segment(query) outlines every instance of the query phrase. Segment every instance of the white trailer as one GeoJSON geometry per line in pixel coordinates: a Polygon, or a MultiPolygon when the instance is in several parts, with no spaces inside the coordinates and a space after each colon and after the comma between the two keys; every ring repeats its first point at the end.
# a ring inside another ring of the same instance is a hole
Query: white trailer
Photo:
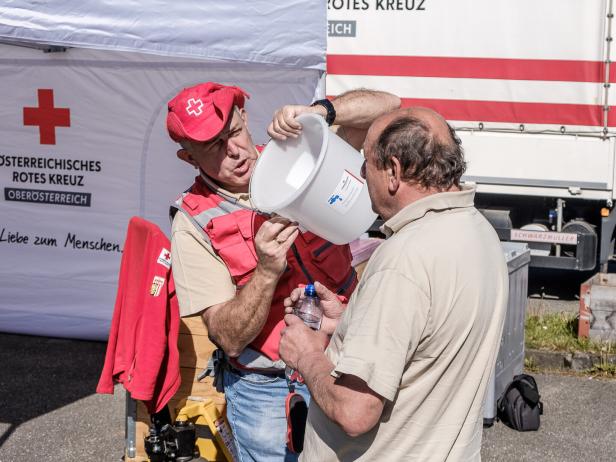
{"type": "Polygon", "coordinates": [[[533,253],[531,266],[591,271],[599,263],[604,270],[614,251],[614,233],[616,214],[613,210],[615,183],[616,92],[610,87],[616,80],[616,66],[612,64],[613,0],[454,0],[328,0],[328,61],[327,94],[334,95],[358,86],[391,91],[403,97],[403,106],[418,105],[435,108],[454,126],[463,142],[468,168],[462,180],[477,185],[477,203],[496,228],[502,240],[529,242],[533,253]]]}

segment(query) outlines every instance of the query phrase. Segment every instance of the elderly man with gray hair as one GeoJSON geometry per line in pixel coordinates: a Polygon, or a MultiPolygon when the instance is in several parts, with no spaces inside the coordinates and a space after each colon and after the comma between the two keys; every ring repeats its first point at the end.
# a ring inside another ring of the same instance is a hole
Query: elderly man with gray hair
{"type": "MultiPolygon", "coordinates": [[[[484,398],[497,353],[504,320],[508,291],[507,268],[496,232],[473,205],[475,189],[459,184],[465,167],[460,139],[440,115],[426,108],[401,109],[379,117],[369,129],[365,143],[365,162],[362,174],[367,181],[373,208],[385,221],[382,230],[387,237],[374,254],[346,307],[322,284],[316,284],[327,317],[323,332],[312,332],[295,316],[287,313],[279,351],[284,361],[302,374],[312,396],[301,460],[308,461],[367,460],[460,461],[480,460],[484,398]],[[333,336],[324,352],[327,333],[333,336]]],[[[296,289],[284,303],[290,308],[301,294],[296,289]]]]}

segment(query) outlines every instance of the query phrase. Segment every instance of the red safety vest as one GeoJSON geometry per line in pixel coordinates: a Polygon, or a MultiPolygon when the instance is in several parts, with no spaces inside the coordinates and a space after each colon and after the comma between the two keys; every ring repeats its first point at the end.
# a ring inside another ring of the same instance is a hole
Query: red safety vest
{"type": "MultiPolygon", "coordinates": [[[[250,345],[274,361],[279,359],[278,350],[280,332],[284,327],[284,310],[283,301],[298,285],[319,281],[339,295],[346,296],[352,293],[357,283],[356,273],[351,265],[352,255],[348,245],[335,245],[309,232],[299,234],[287,255],[287,267],[280,279],[273,296],[271,309],[263,329],[250,345]]],[[[238,290],[249,281],[256,267],[258,259],[254,244],[254,237],[266,218],[217,194],[209,188],[201,177],[197,177],[194,185],[177,200],[176,208],[187,214],[193,223],[204,232],[204,238],[209,241],[217,255],[224,261],[238,290]]]]}

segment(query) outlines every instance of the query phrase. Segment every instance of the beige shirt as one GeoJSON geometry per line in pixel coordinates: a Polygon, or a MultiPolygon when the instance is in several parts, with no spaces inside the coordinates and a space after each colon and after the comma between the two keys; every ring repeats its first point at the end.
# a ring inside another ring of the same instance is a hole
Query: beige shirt
{"type": "Polygon", "coordinates": [[[310,406],[302,461],[366,460],[409,461],[480,461],[484,397],[498,350],[507,302],[508,274],[503,252],[494,229],[473,206],[474,189],[466,188],[462,191],[436,194],[412,203],[385,223],[383,230],[389,237],[373,254],[326,351],[334,365],[333,376],[352,374],[364,380],[371,389],[385,398],[385,406],[379,422],[371,431],[355,439],[346,435],[339,426],[327,418],[314,400],[310,406]]]}
{"type": "MultiPolygon", "coordinates": [[[[195,226],[183,213],[177,212],[172,223],[171,238],[171,253],[173,274],[180,310],[180,315],[184,317],[196,314],[211,306],[231,300],[236,294],[236,287],[225,264],[215,253],[212,247],[195,226]]],[[[250,207],[249,197],[247,193],[233,194],[219,187],[220,192],[237,199],[240,205],[250,207]]]]}

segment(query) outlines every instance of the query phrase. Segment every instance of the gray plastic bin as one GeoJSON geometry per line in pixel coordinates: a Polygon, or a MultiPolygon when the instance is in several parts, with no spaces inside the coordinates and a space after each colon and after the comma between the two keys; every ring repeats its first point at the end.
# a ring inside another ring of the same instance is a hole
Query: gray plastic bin
{"type": "Polygon", "coordinates": [[[528,279],[528,269],[530,261],[530,251],[526,243],[500,242],[507,262],[509,277],[509,291],[507,309],[499,351],[493,373],[486,394],[484,413],[484,425],[492,425],[495,419],[497,402],[507,386],[515,375],[522,373],[524,365],[524,332],[527,303],[528,279]]]}

